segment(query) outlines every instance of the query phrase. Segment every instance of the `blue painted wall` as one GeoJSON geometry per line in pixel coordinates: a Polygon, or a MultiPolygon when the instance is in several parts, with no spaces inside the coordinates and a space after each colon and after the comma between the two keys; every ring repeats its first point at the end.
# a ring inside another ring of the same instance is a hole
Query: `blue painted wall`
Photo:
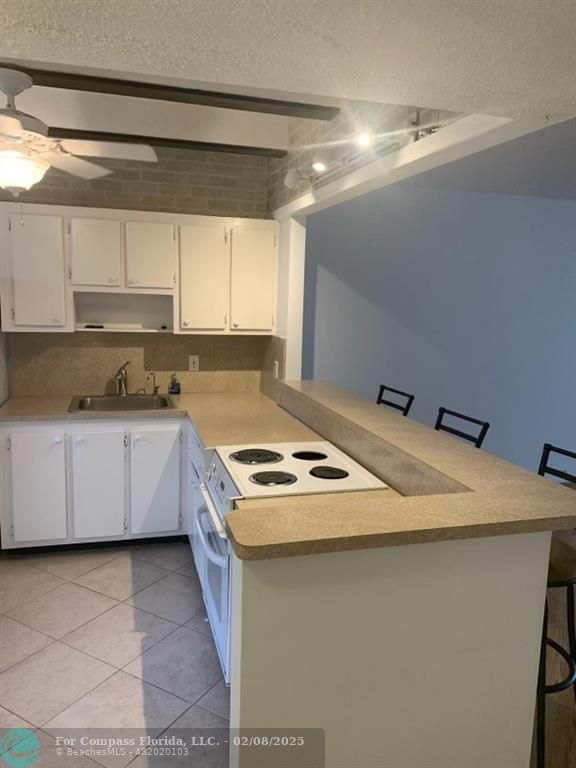
{"type": "Polygon", "coordinates": [[[576,202],[530,197],[467,193],[420,187],[408,181],[315,215],[308,220],[303,375],[331,381],[372,400],[381,382],[416,394],[411,417],[432,425],[440,405],[492,422],[484,448],[529,468],[536,468],[543,442],[548,441],[576,450],[576,202]]]}

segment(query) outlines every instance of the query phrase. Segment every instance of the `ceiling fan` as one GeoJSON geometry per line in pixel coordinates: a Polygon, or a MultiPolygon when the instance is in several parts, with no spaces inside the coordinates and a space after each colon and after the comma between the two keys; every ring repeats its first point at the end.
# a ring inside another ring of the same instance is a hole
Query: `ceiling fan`
{"type": "Polygon", "coordinates": [[[77,156],[95,157],[153,162],[158,161],[153,147],[143,144],[138,144],[70,139],[60,139],[49,135],[49,127],[36,117],[19,111],[15,105],[15,96],[34,85],[33,80],[28,74],[12,69],[0,67],[0,89],[7,97],[6,107],[0,109],[0,187],[12,193],[15,198],[42,179],[48,169],[52,167],[86,180],[94,179],[110,174],[111,170],[77,156]]]}

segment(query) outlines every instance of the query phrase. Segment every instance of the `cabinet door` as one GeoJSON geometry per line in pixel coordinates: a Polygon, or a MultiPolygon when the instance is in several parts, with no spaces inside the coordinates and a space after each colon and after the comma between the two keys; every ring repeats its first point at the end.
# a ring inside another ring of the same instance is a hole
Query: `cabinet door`
{"type": "Polygon", "coordinates": [[[64,250],[63,221],[61,217],[51,216],[25,215],[10,217],[12,279],[13,283],[13,326],[64,326],[66,322],[66,272],[64,250]]]}
{"type": "Polygon", "coordinates": [[[107,286],[112,287],[121,286],[121,222],[112,220],[73,218],[71,222],[71,254],[72,280],[75,285],[107,286]]]}
{"type": "Polygon", "coordinates": [[[180,432],[178,427],[133,430],[130,434],[130,493],[131,533],[135,534],[177,531],[180,526],[180,432]]]}
{"type": "Polygon", "coordinates": [[[234,227],[232,231],[231,256],[231,331],[272,331],[274,322],[276,283],[276,264],[275,231],[273,224],[262,223],[260,224],[242,224],[234,227]]]}
{"type": "Polygon", "coordinates": [[[174,287],[175,277],[175,230],[172,224],[149,222],[126,222],[126,266],[127,286],[135,288],[149,288],[168,289],[174,287]]]}
{"type": "Polygon", "coordinates": [[[67,539],[66,473],[66,460],[65,435],[60,432],[27,433],[13,433],[10,437],[10,467],[12,522],[15,542],[28,542],[67,539]]]}
{"type": "Polygon", "coordinates": [[[229,287],[229,251],[226,239],[226,229],[224,225],[215,226],[203,225],[188,225],[180,227],[180,330],[225,330],[227,323],[227,311],[229,287]]]}
{"type": "Polygon", "coordinates": [[[124,434],[123,430],[111,430],[104,432],[84,432],[72,436],[72,485],[73,507],[73,538],[99,538],[123,535],[125,528],[125,489],[124,434]]]}

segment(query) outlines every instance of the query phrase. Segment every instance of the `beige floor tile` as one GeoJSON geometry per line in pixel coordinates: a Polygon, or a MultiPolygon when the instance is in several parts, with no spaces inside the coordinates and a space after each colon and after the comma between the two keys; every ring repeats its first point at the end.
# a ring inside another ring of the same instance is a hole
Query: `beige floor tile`
{"type": "Polygon", "coordinates": [[[190,562],[179,568],[176,572],[188,576],[188,577],[198,579],[198,574],[192,557],[190,562]]]}
{"type": "Polygon", "coordinates": [[[198,581],[177,573],[172,573],[151,585],[128,600],[129,603],[137,607],[179,624],[185,623],[197,613],[203,605],[201,589],[198,581]]]}
{"type": "Polygon", "coordinates": [[[143,679],[193,703],[210,689],[221,679],[222,673],[214,644],[211,638],[185,628],[180,628],[125,667],[125,671],[143,679]]]}
{"type": "Polygon", "coordinates": [[[41,725],[60,712],[115,672],[114,668],[63,644],[56,642],[0,675],[0,705],[17,714],[35,725],[41,725]]]}
{"type": "Polygon", "coordinates": [[[46,572],[65,580],[72,580],[120,556],[118,550],[102,548],[97,550],[72,550],[64,552],[33,554],[22,558],[22,563],[46,572]]]}
{"type": "Polygon", "coordinates": [[[63,638],[63,642],[100,659],[116,667],[122,667],[137,657],[176,628],[175,624],[126,604],[120,604],[67,635],[63,638]]]}
{"type": "Polygon", "coordinates": [[[176,768],[228,768],[228,748],[226,741],[229,737],[228,722],[214,714],[196,706],[191,706],[169,729],[164,732],[163,737],[177,736],[189,745],[191,736],[209,738],[214,738],[218,741],[218,745],[210,746],[199,746],[191,747],[188,755],[170,757],[169,763],[163,756],[140,756],[131,764],[130,768],[176,768]]]}
{"type": "Polygon", "coordinates": [[[192,562],[192,555],[191,548],[188,542],[171,542],[173,543],[138,545],[132,547],[132,553],[133,557],[140,559],[162,568],[173,571],[188,565],[192,562]]]}
{"type": "Polygon", "coordinates": [[[0,616],[0,673],[48,645],[52,642],[51,638],[5,616],[0,616]]]}
{"type": "Polygon", "coordinates": [[[29,602],[10,612],[11,617],[54,638],[58,639],[117,604],[110,598],[72,583],[66,583],[61,586],[29,602]]]}
{"type": "Polygon", "coordinates": [[[12,554],[6,555],[4,551],[0,550],[0,576],[5,575],[19,567],[20,567],[26,564],[21,556],[13,555],[12,554]]]}
{"type": "Polygon", "coordinates": [[[44,594],[64,583],[61,579],[24,565],[16,566],[3,566],[4,571],[0,573],[0,613],[5,613],[40,595],[44,594]]]}
{"type": "Polygon", "coordinates": [[[3,731],[15,728],[27,728],[31,727],[29,723],[20,717],[0,706],[0,739],[3,731]]]}
{"type": "Polygon", "coordinates": [[[197,705],[229,721],[230,713],[230,690],[224,681],[223,679],[208,691],[202,698],[198,700],[197,705]]]}
{"type": "MultiPolygon", "coordinates": [[[[46,726],[46,730],[53,734],[79,729],[85,733],[89,729],[99,729],[98,737],[102,737],[107,730],[115,737],[148,734],[152,736],[158,735],[180,716],[189,706],[186,702],[162,690],[119,671],[115,675],[54,718],[46,726]]],[[[95,756],[96,761],[104,765],[125,766],[134,756],[130,755],[123,759],[104,759],[95,756]]]]}
{"type": "Polygon", "coordinates": [[[129,557],[122,556],[75,579],[75,583],[79,584],[118,600],[124,600],[168,574],[168,572],[149,563],[129,557]]]}
{"type": "Polygon", "coordinates": [[[211,637],[212,633],[208,618],[203,604],[198,613],[183,626],[194,630],[211,637]]]}

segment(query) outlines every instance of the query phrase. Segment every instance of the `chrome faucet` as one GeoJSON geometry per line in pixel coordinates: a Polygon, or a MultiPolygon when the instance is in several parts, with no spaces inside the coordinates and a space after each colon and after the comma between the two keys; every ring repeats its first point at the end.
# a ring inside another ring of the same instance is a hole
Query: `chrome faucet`
{"type": "Polygon", "coordinates": [[[159,387],[157,384],[156,376],[155,372],[150,372],[147,377],[147,380],[152,379],[153,383],[153,395],[157,395],[159,391],[159,387]]]}
{"type": "Polygon", "coordinates": [[[121,396],[127,396],[128,392],[127,384],[128,380],[126,366],[130,364],[131,361],[127,361],[120,367],[114,376],[114,379],[117,383],[117,394],[121,396]]]}

